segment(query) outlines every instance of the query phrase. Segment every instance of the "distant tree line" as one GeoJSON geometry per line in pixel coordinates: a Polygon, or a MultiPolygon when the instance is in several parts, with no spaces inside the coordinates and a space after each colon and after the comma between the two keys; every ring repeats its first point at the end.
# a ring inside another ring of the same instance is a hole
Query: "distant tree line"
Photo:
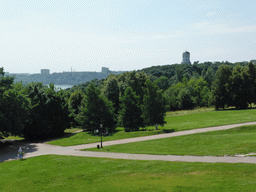
{"type": "Polygon", "coordinates": [[[249,103],[250,104],[254,103],[255,95],[252,94],[255,92],[255,83],[254,85],[255,77],[254,70],[256,61],[254,60],[248,62],[239,62],[235,63],[225,62],[208,62],[202,63],[196,62],[192,65],[186,64],[182,64],[159,66],[155,66],[143,69],[137,72],[145,72],[154,83],[158,85],[159,89],[164,91],[164,95],[167,102],[168,110],[173,110],[192,109],[198,107],[204,107],[215,106],[216,109],[223,108],[230,106],[234,106],[237,108],[247,108],[249,103]]]}

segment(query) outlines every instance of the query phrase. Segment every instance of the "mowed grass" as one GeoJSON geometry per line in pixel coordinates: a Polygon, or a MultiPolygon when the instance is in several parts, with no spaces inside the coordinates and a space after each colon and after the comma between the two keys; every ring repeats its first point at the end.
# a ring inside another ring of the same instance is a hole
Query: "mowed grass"
{"type": "MultiPolygon", "coordinates": [[[[165,118],[167,123],[162,127],[162,126],[157,127],[161,130],[155,131],[154,126],[146,127],[147,130],[151,129],[152,131],[125,132],[123,128],[118,128],[118,131],[112,135],[107,136],[103,137],[103,141],[107,141],[121,139],[151,135],[164,133],[164,129],[167,130],[181,131],[185,130],[223,125],[240,123],[256,121],[256,109],[238,110],[230,110],[216,111],[212,108],[206,108],[202,109],[198,109],[186,111],[168,112],[165,118]]],[[[99,136],[93,136],[85,132],[80,133],[74,134],[64,138],[50,142],[48,143],[50,144],[64,146],[68,146],[84,144],[97,142],[101,141],[99,136]]]]}
{"type": "MultiPolygon", "coordinates": [[[[254,125],[252,126],[244,126],[232,129],[226,130],[217,131],[201,133],[190,135],[181,136],[168,138],[153,140],[125,144],[110,146],[106,146],[102,149],[100,151],[115,152],[129,153],[150,154],[156,154],[165,155],[169,154],[174,155],[190,155],[205,156],[209,155],[216,156],[230,155],[241,154],[246,154],[256,152],[256,126],[254,125]]],[[[99,149],[94,148],[92,149],[86,149],[92,151],[98,151],[99,149]]]]}
{"type": "Polygon", "coordinates": [[[201,109],[197,110],[186,111],[174,112],[168,112],[165,119],[167,123],[165,124],[164,129],[173,129],[176,131],[191,130],[189,129],[202,128],[216,126],[241,123],[256,121],[256,109],[238,110],[224,110],[216,111],[212,109],[201,109]]]}
{"type": "MultiPolygon", "coordinates": [[[[63,146],[70,146],[75,145],[93,143],[102,141],[100,136],[94,136],[87,132],[81,132],[79,133],[78,133],[70,135],[67,137],[49,142],[47,143],[49,144],[63,146]]],[[[152,131],[143,131],[129,132],[125,132],[123,128],[118,128],[116,133],[111,134],[113,135],[104,136],[102,137],[104,142],[105,141],[115,140],[122,139],[136,137],[146,136],[164,133],[162,130],[152,131]]]]}
{"type": "Polygon", "coordinates": [[[46,156],[34,157],[22,161],[18,160],[16,161],[4,162],[0,164],[0,192],[25,191],[81,191],[108,192],[123,191],[127,192],[132,191],[138,191],[142,192],[155,191],[159,192],[164,191],[227,191],[255,191],[256,185],[256,176],[255,171],[256,165],[252,164],[238,164],[212,163],[199,163],[177,162],[153,161],[121,160],[114,159],[94,158],[80,157],[60,156],[48,155],[46,156]]]}

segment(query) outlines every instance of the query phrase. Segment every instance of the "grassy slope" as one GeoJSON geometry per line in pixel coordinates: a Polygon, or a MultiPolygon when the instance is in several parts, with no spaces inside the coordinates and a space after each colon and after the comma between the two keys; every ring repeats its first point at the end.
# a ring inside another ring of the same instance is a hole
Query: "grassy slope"
{"type": "MultiPolygon", "coordinates": [[[[177,155],[197,155],[201,156],[206,155],[220,156],[224,155],[247,154],[251,152],[256,152],[256,126],[244,126],[237,128],[228,130],[216,131],[176,137],[145,141],[135,143],[131,143],[119,145],[109,146],[105,146],[102,150],[106,151],[128,153],[153,154],[159,154],[164,155],[168,154],[177,155]]],[[[98,149],[87,149],[89,150],[98,151],[98,149]]]]}
{"type": "MultiPolygon", "coordinates": [[[[72,136],[57,140],[52,141],[48,143],[48,144],[64,146],[69,146],[82,144],[91,143],[100,142],[101,139],[100,136],[93,136],[90,134],[86,132],[83,132],[72,135],[72,136]]],[[[118,128],[116,133],[115,133],[112,135],[107,136],[103,136],[103,141],[115,140],[128,138],[145,136],[159,134],[164,132],[160,130],[156,131],[146,131],[128,132],[124,132],[124,129],[122,128],[118,128]]]]}
{"type": "Polygon", "coordinates": [[[232,124],[248,122],[256,121],[256,109],[248,109],[246,110],[235,110],[213,111],[197,111],[190,113],[186,114],[181,112],[180,114],[175,115],[175,113],[167,113],[166,119],[167,123],[164,128],[167,129],[175,129],[175,131],[180,131],[198,128],[210,127],[215,126],[232,124]]]}
{"type": "MultiPolygon", "coordinates": [[[[111,136],[107,136],[103,138],[103,141],[122,139],[127,138],[144,136],[163,133],[163,129],[169,129],[169,130],[173,129],[176,131],[188,130],[191,129],[207,127],[222,125],[240,123],[247,122],[256,121],[256,109],[240,110],[233,110],[215,111],[212,109],[198,109],[200,110],[181,111],[175,112],[171,112],[167,113],[167,115],[165,119],[167,123],[164,127],[159,126],[160,131],[150,131],[144,132],[144,131],[128,133],[124,132],[123,128],[119,128],[119,131],[111,136]]],[[[77,145],[82,144],[98,142],[100,141],[100,137],[90,135],[85,132],[82,132],[62,139],[49,142],[49,144],[65,146],[77,145]]],[[[154,129],[154,127],[147,127],[147,129],[154,129]]]]}
{"type": "Polygon", "coordinates": [[[15,161],[5,162],[0,164],[0,191],[68,191],[100,191],[104,192],[115,191],[203,191],[255,191],[256,185],[256,176],[255,171],[256,165],[250,164],[235,164],[216,163],[212,164],[208,163],[165,162],[161,161],[146,161],[122,160],[95,158],[60,156],[55,156],[42,156],[28,159],[21,161],[15,161]]]}

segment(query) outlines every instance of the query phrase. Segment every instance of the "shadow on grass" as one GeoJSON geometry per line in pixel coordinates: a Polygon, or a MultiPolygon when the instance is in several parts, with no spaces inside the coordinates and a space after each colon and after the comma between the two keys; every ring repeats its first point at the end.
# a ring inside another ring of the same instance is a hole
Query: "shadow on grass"
{"type": "MultiPolygon", "coordinates": [[[[117,133],[123,131],[121,130],[113,130],[115,131],[104,133],[103,133],[102,137],[103,135],[103,137],[112,136],[117,133]]],[[[90,134],[92,136],[100,136],[100,133],[96,133],[90,132],[85,130],[85,131],[82,132],[87,132],[87,134],[90,134]]]]}
{"type": "Polygon", "coordinates": [[[164,133],[170,133],[175,132],[175,129],[162,129],[164,133]]]}
{"type": "Polygon", "coordinates": [[[14,160],[18,159],[18,151],[21,146],[23,152],[26,153],[31,153],[37,151],[38,149],[36,145],[32,143],[28,143],[24,141],[12,140],[1,140],[0,143],[0,162],[8,161],[10,160],[14,160]]]}
{"type": "Polygon", "coordinates": [[[214,111],[234,111],[247,110],[252,110],[256,109],[256,107],[241,108],[237,108],[234,107],[230,108],[223,108],[225,109],[221,108],[220,108],[214,111]]]}

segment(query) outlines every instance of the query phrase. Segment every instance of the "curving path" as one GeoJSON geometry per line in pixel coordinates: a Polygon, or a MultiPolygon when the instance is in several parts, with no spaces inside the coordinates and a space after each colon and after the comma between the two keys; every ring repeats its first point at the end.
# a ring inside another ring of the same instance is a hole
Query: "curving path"
{"type": "MultiPolygon", "coordinates": [[[[256,157],[234,156],[214,157],[216,156],[189,156],[167,155],[158,155],[136,154],[117,153],[105,152],[79,151],[79,150],[83,149],[96,147],[99,143],[87,144],[74,146],[64,147],[51,145],[43,143],[32,143],[16,142],[12,144],[14,145],[6,146],[0,153],[0,162],[17,159],[17,154],[18,148],[22,146],[26,152],[24,158],[34,157],[36,156],[53,154],[54,155],[80,156],[89,157],[109,158],[122,159],[145,160],[151,160],[172,161],[195,162],[206,162],[215,163],[219,162],[226,163],[249,163],[256,164],[256,157]]],[[[256,122],[251,122],[247,123],[244,123],[229,125],[213,127],[197,129],[185,131],[176,132],[165,134],[156,135],[148,136],[126,139],[118,140],[103,142],[103,146],[115,145],[120,144],[142,141],[156,139],[186,135],[205,132],[229,129],[245,125],[256,125],[256,122]]]]}

